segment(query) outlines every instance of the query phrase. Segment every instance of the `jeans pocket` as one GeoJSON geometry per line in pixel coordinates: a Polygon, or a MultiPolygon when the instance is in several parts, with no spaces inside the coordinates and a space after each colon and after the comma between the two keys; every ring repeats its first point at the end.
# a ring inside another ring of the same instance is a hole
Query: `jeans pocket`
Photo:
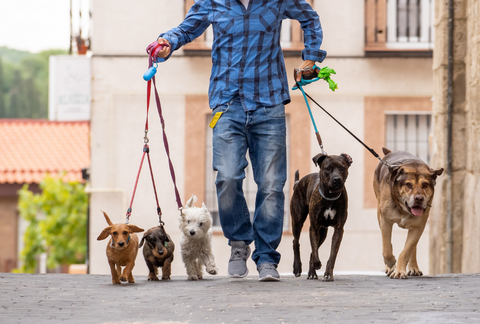
{"type": "Polygon", "coordinates": [[[280,104],[278,105],[266,107],[263,107],[264,110],[266,115],[270,117],[279,118],[285,117],[285,106],[284,104],[280,104]]]}
{"type": "Polygon", "coordinates": [[[212,117],[215,116],[216,113],[221,112],[223,113],[227,112],[230,106],[230,102],[223,104],[216,107],[212,110],[212,117]]]}

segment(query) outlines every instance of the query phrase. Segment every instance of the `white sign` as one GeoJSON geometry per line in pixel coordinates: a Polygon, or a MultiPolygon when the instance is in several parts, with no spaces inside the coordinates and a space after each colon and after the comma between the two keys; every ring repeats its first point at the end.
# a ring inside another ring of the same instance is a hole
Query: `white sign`
{"type": "Polygon", "coordinates": [[[50,56],[49,64],[49,120],[60,121],[79,121],[90,120],[91,94],[91,61],[90,57],[82,56],[50,56]]]}

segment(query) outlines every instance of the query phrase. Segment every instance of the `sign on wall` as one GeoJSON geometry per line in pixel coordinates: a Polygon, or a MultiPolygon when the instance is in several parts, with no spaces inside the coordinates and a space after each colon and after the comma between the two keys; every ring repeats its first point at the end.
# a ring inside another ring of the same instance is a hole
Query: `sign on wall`
{"type": "Polygon", "coordinates": [[[91,92],[91,61],[90,57],[82,56],[50,56],[49,67],[49,120],[62,121],[77,121],[90,120],[91,92]]]}

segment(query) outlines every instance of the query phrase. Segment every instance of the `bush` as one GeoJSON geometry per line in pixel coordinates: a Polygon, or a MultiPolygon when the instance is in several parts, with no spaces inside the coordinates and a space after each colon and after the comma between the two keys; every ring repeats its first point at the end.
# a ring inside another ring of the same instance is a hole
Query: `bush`
{"type": "Polygon", "coordinates": [[[52,269],[64,264],[84,263],[86,251],[86,228],[88,201],[88,197],[84,190],[84,185],[78,182],[64,182],[62,178],[47,176],[40,184],[42,194],[35,194],[28,190],[27,184],[19,192],[19,201],[18,206],[21,217],[29,222],[24,237],[24,248],[21,254],[23,266],[14,272],[21,272],[34,273],[37,267],[38,257],[42,252],[47,252],[47,268],[52,269]]]}

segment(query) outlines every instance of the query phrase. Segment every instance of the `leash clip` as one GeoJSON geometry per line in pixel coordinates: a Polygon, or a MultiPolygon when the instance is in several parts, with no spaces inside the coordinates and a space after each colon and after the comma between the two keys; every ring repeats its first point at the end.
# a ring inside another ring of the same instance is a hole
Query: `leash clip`
{"type": "Polygon", "coordinates": [[[147,134],[148,134],[148,130],[146,129],[145,129],[144,144],[148,144],[149,140],[147,134]]]}

